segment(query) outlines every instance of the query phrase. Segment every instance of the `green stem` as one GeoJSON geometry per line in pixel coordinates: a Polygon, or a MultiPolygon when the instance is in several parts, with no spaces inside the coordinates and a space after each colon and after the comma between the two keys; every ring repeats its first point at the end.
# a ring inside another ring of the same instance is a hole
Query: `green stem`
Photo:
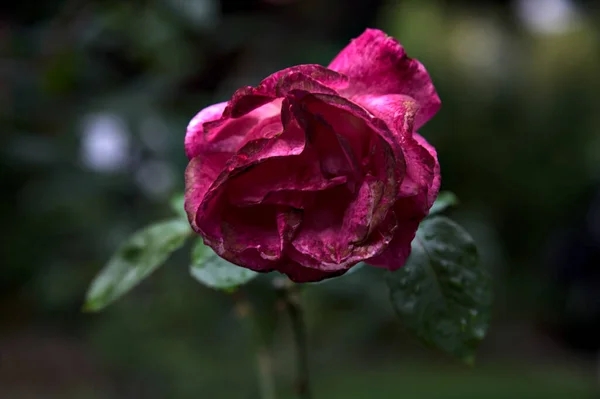
{"type": "Polygon", "coordinates": [[[288,284],[284,290],[284,297],[286,308],[291,320],[291,326],[293,334],[296,351],[296,390],[300,399],[311,399],[312,397],[310,386],[309,374],[308,353],[306,331],[306,327],[304,317],[304,313],[300,303],[300,296],[298,291],[293,284],[288,284]]]}
{"type": "Polygon", "coordinates": [[[270,352],[267,347],[262,346],[258,348],[257,353],[258,378],[259,382],[260,396],[261,399],[276,399],[276,393],[273,375],[272,360],[270,352]]]}
{"type": "Polygon", "coordinates": [[[241,291],[237,291],[234,295],[237,313],[240,319],[245,319],[249,321],[249,327],[256,343],[257,374],[259,386],[260,399],[276,399],[276,392],[272,364],[272,358],[269,347],[262,338],[259,324],[252,306],[241,291]]]}

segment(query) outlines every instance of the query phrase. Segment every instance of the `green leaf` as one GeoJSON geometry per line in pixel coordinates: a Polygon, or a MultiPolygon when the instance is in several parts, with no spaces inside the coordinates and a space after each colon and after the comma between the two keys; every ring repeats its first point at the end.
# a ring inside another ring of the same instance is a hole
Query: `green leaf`
{"type": "Polygon", "coordinates": [[[174,219],[153,224],[135,233],[120,247],[100,273],[96,276],[89,289],[84,307],[84,311],[98,311],[117,299],[130,290],[150,274],[167,259],[170,254],[182,246],[192,231],[188,223],[179,219],[174,219]]]}
{"type": "Polygon", "coordinates": [[[492,294],[491,281],[485,270],[481,267],[473,239],[463,228],[447,218],[439,216],[423,220],[412,243],[412,252],[404,267],[394,272],[387,272],[387,281],[390,291],[392,304],[399,317],[414,334],[428,345],[436,347],[461,359],[471,365],[474,361],[476,347],[485,336],[489,323],[492,294]]]}
{"type": "Polygon", "coordinates": [[[447,210],[448,208],[456,206],[459,202],[457,196],[453,193],[449,191],[440,192],[436,200],[430,209],[429,215],[432,216],[443,212],[447,210]]]}
{"type": "Polygon", "coordinates": [[[190,267],[190,272],[193,277],[206,286],[227,291],[231,291],[255,278],[258,274],[257,272],[235,265],[219,257],[199,239],[196,243],[192,252],[192,263],[190,267]]]}
{"type": "Polygon", "coordinates": [[[184,202],[185,198],[183,193],[177,193],[171,198],[170,203],[171,208],[175,213],[177,215],[181,217],[186,220],[187,220],[187,215],[184,208],[184,202]]]}

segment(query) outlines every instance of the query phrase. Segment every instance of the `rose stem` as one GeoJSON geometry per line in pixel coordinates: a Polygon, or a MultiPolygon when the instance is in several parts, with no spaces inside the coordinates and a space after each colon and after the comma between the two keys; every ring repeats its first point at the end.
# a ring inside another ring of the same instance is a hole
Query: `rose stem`
{"type": "Polygon", "coordinates": [[[306,328],[303,311],[300,302],[299,292],[293,284],[288,284],[284,293],[284,298],[287,310],[291,320],[291,325],[293,333],[296,350],[296,389],[298,394],[301,399],[312,399],[309,380],[308,352],[306,334],[306,328]]]}
{"type": "Polygon", "coordinates": [[[233,296],[236,303],[236,312],[241,320],[249,320],[252,334],[256,343],[256,349],[257,371],[258,381],[259,385],[260,399],[276,399],[276,392],[272,364],[272,357],[268,345],[264,343],[260,336],[260,328],[256,319],[252,306],[240,289],[233,296]]]}
{"type": "Polygon", "coordinates": [[[276,399],[275,383],[273,377],[272,360],[271,355],[267,347],[263,346],[258,348],[257,352],[258,372],[260,395],[260,399],[276,399]]]}

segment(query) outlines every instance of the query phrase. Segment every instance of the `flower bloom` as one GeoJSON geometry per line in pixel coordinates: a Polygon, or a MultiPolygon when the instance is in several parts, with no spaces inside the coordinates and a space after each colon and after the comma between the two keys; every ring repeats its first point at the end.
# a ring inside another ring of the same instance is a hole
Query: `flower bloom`
{"type": "Polygon", "coordinates": [[[440,102],[429,75],[421,63],[408,57],[400,43],[378,30],[368,29],[338,54],[328,67],[317,65],[298,65],[272,74],[255,87],[244,87],[236,91],[229,101],[212,105],[200,111],[189,123],[185,139],[185,150],[190,161],[186,171],[185,207],[191,226],[218,255],[234,264],[260,272],[280,271],[296,282],[317,281],[343,274],[359,262],[394,270],[403,266],[410,252],[411,243],[420,222],[428,213],[439,191],[440,173],[436,150],[415,132],[439,110],[440,102]]]}

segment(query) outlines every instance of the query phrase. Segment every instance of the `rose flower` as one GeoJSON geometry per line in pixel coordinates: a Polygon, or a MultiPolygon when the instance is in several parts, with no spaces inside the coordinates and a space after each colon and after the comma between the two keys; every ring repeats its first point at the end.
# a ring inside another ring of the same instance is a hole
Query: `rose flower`
{"type": "Polygon", "coordinates": [[[439,191],[440,173],[436,150],[415,132],[439,110],[440,102],[429,75],[421,63],[408,57],[400,43],[378,30],[369,29],[343,49],[327,67],[316,65],[298,65],[272,74],[255,87],[244,87],[236,91],[228,102],[215,104],[200,111],[189,123],[185,139],[185,150],[190,161],[186,171],[185,207],[191,226],[219,256],[237,265],[260,272],[280,271],[296,282],[310,282],[341,275],[360,262],[392,270],[402,267],[410,253],[411,243],[420,222],[428,213],[439,191]]]}

